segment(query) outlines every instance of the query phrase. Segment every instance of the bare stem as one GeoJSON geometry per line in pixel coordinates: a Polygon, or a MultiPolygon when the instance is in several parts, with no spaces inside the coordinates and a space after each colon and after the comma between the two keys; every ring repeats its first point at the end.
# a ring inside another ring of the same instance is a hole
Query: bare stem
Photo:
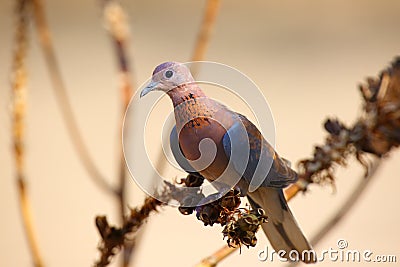
{"type": "Polygon", "coordinates": [[[123,225],[119,228],[114,226],[110,226],[105,216],[96,216],[96,225],[102,239],[99,246],[99,250],[101,254],[99,260],[95,262],[95,266],[99,267],[103,267],[109,265],[114,256],[118,253],[123,246],[125,246],[128,235],[131,236],[136,233],[149,217],[151,213],[156,212],[158,208],[166,204],[152,197],[147,197],[145,200],[143,205],[139,208],[131,209],[130,215],[126,219],[123,225]]]}
{"type": "Polygon", "coordinates": [[[25,232],[29,247],[33,260],[35,266],[40,267],[44,266],[35,231],[33,220],[32,211],[28,195],[25,176],[24,160],[25,156],[24,140],[25,124],[26,102],[26,83],[27,77],[25,59],[26,61],[27,43],[27,31],[29,16],[30,2],[27,0],[20,0],[16,2],[16,22],[15,45],[12,70],[13,77],[12,84],[12,96],[13,112],[12,114],[14,154],[16,173],[16,180],[18,188],[20,208],[25,232]]]}
{"type": "Polygon", "coordinates": [[[207,4],[205,10],[200,30],[198,33],[197,39],[191,60],[194,61],[199,61],[204,60],[205,54],[207,50],[213,31],[218,13],[220,5],[220,0],[207,0],[207,4]]]}
{"type": "Polygon", "coordinates": [[[29,199],[26,186],[25,177],[21,176],[17,178],[18,189],[20,204],[21,213],[23,218],[24,228],[35,267],[43,267],[44,265],[41,252],[38,243],[34,225],[33,221],[32,210],[29,199]]]}
{"type": "Polygon", "coordinates": [[[238,249],[238,247],[234,247],[224,246],[215,252],[211,255],[206,258],[205,258],[195,267],[215,267],[221,261],[226,258],[238,249]]]}
{"type": "Polygon", "coordinates": [[[309,183],[305,180],[300,178],[296,183],[290,185],[289,187],[285,188],[284,192],[286,200],[289,201],[300,192],[304,192],[306,189],[309,183]]]}
{"type": "Polygon", "coordinates": [[[66,87],[63,81],[51,38],[50,32],[46,18],[42,0],[32,0],[34,8],[34,15],[36,27],[39,35],[41,47],[43,51],[45,59],[57,100],[73,144],[83,164],[93,181],[103,190],[108,193],[117,194],[117,192],[107,181],[95,164],[90,155],[74,116],[71,104],[69,100],[66,87]]]}
{"type": "MultiPolygon", "coordinates": [[[[120,136],[122,136],[122,128],[124,116],[130,100],[134,92],[133,86],[131,82],[132,72],[130,69],[129,59],[127,50],[129,38],[129,27],[126,19],[126,15],[118,1],[112,0],[105,0],[103,3],[103,14],[107,29],[109,33],[114,46],[117,60],[120,79],[121,103],[121,118],[119,126],[121,132],[120,136]]],[[[126,198],[126,183],[127,175],[122,146],[122,142],[120,142],[119,157],[119,174],[118,191],[119,213],[122,223],[126,222],[125,213],[127,207],[126,198]]],[[[122,266],[128,266],[132,257],[133,249],[137,240],[125,240],[123,248],[123,253],[122,266]]]]}

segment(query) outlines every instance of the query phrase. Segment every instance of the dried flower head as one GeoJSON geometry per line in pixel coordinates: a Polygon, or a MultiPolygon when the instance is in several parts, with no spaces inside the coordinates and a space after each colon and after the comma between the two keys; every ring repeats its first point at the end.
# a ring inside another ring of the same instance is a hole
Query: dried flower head
{"type": "MultiPolygon", "coordinates": [[[[206,226],[212,226],[215,224],[219,224],[224,227],[223,232],[224,238],[227,237],[228,246],[239,246],[244,245],[248,247],[255,246],[257,239],[255,234],[261,224],[267,221],[264,211],[262,209],[250,210],[239,207],[241,203],[240,195],[240,191],[236,189],[232,189],[222,196],[219,192],[205,197],[199,191],[197,195],[202,197],[201,202],[192,195],[188,196],[183,196],[179,193],[172,193],[173,196],[178,198],[186,204],[190,201],[199,201],[194,203],[198,203],[197,207],[186,207],[183,205],[178,209],[182,214],[187,215],[192,214],[195,209],[196,212],[196,217],[206,226]]],[[[183,186],[194,187],[199,187],[204,180],[205,179],[198,174],[189,174],[186,178],[181,180],[180,184],[183,186]]],[[[177,186],[167,183],[171,191],[181,192],[177,186]]]]}
{"type": "Polygon", "coordinates": [[[248,247],[252,246],[253,247],[256,245],[257,241],[255,234],[259,228],[261,224],[267,222],[267,218],[264,211],[261,208],[256,210],[245,210],[237,213],[235,217],[232,217],[228,223],[224,228],[222,232],[223,232],[224,238],[227,237],[227,241],[228,245],[234,247],[244,245],[248,247]]]}
{"type": "Polygon", "coordinates": [[[313,158],[306,159],[299,162],[299,177],[309,183],[322,183],[327,182],[333,184],[334,180],[333,170],[335,165],[346,165],[348,155],[354,155],[365,168],[368,174],[369,165],[365,159],[366,153],[380,157],[388,153],[393,147],[397,147],[400,143],[400,58],[397,57],[390,68],[382,72],[379,78],[368,78],[365,84],[360,85],[360,89],[364,101],[363,108],[363,114],[351,127],[347,127],[337,119],[329,119],[325,122],[324,126],[329,134],[324,145],[315,147],[313,158]]]}

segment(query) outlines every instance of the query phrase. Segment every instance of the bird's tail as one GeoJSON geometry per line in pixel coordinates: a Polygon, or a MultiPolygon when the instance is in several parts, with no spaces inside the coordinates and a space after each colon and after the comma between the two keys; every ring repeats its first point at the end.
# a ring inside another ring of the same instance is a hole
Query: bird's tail
{"type": "Polygon", "coordinates": [[[279,256],[290,259],[297,258],[306,263],[312,263],[316,262],[316,256],[312,249],[312,248],[302,232],[288,206],[281,189],[265,187],[260,187],[255,191],[248,194],[249,201],[253,208],[262,208],[268,217],[267,223],[262,224],[262,228],[269,240],[272,246],[277,253],[279,252],[279,256]],[[285,253],[280,252],[282,249],[285,253]]]}

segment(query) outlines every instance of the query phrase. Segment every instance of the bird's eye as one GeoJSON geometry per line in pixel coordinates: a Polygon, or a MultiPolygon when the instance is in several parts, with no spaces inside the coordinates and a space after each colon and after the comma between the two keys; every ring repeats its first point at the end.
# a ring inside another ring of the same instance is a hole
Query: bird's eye
{"type": "Polygon", "coordinates": [[[166,78],[171,78],[173,75],[173,71],[169,70],[167,70],[164,75],[165,75],[166,78]]]}

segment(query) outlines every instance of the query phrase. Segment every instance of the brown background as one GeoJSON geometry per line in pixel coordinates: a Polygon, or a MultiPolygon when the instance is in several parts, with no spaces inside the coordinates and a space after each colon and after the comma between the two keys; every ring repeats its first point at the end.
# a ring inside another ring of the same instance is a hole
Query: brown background
{"type": "MultiPolygon", "coordinates": [[[[399,1],[344,1],[253,1],[247,4],[243,1],[224,1],[206,59],[224,63],[239,69],[249,76],[261,87],[271,106],[276,121],[277,150],[293,162],[310,155],[314,144],[322,141],[325,135],[320,123],[328,116],[335,116],[347,123],[353,122],[360,113],[360,97],[356,85],[368,75],[375,75],[400,53],[399,1]]],[[[117,222],[116,202],[96,187],[88,177],[73,149],[58,109],[35,34],[31,33],[29,60],[29,84],[26,146],[29,188],[40,245],[48,266],[91,266],[96,256],[96,248],[99,238],[94,225],[94,216],[106,213],[112,222],[117,222]]],[[[114,182],[117,169],[119,102],[118,80],[112,48],[109,39],[102,26],[101,11],[96,1],[47,1],[46,6],[56,49],[75,114],[88,146],[100,169],[114,182]]],[[[190,58],[205,1],[169,1],[130,1],[124,3],[132,31],[131,53],[139,83],[143,83],[157,64],[166,60],[185,61],[190,58]]],[[[398,193],[400,168],[398,151],[394,151],[385,161],[376,179],[353,211],[317,246],[317,250],[336,248],[336,241],[340,238],[347,239],[350,249],[370,249],[376,254],[393,254],[400,258],[399,233],[398,193]]],[[[13,36],[12,1],[0,0],[0,126],[0,193],[1,197],[0,266],[30,266],[30,259],[17,205],[17,193],[13,173],[11,150],[9,107],[10,101],[9,76],[13,36]]],[[[191,266],[223,245],[220,227],[205,227],[192,216],[182,216],[175,209],[166,208],[150,220],[136,258],[137,266],[191,266]]],[[[311,237],[351,191],[364,171],[352,158],[348,169],[339,169],[336,194],[329,188],[311,187],[309,194],[297,196],[290,204],[306,234],[311,237]]],[[[258,262],[256,253],[268,243],[261,233],[257,247],[243,250],[223,262],[220,266],[260,266],[268,264],[258,262]]],[[[143,197],[133,181],[129,180],[131,190],[130,207],[139,204],[143,197]]],[[[334,264],[328,261],[320,266],[328,266],[334,264]]]]}

